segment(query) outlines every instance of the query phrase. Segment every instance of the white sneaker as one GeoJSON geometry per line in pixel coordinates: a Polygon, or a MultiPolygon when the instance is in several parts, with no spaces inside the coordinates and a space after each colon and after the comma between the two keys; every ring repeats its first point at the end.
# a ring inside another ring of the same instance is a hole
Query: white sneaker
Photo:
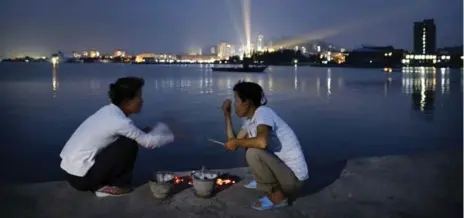
{"type": "Polygon", "coordinates": [[[256,189],[257,188],[257,184],[256,180],[252,180],[252,181],[244,186],[245,188],[252,189],[256,189]]]}

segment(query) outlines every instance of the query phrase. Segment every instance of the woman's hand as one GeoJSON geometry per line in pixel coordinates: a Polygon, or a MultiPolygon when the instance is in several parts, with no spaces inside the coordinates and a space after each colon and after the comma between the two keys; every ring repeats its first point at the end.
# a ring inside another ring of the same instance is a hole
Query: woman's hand
{"type": "Polygon", "coordinates": [[[222,108],[224,115],[224,116],[229,117],[231,116],[231,105],[232,101],[230,99],[226,99],[223,103],[222,108]]]}
{"type": "Polygon", "coordinates": [[[236,139],[232,139],[225,143],[225,145],[224,145],[227,150],[234,151],[239,147],[238,142],[236,139]]]}

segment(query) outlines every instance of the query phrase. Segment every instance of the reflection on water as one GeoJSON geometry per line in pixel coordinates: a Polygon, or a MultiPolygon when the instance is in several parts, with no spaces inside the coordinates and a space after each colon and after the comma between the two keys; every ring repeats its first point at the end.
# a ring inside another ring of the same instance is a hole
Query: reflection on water
{"type": "Polygon", "coordinates": [[[327,94],[329,97],[332,93],[331,88],[331,81],[332,73],[331,68],[328,68],[327,71],[327,94]]]}
{"type": "Polygon", "coordinates": [[[273,80],[272,75],[269,75],[268,78],[268,91],[272,93],[274,91],[273,88],[273,80]]]}
{"type": "MultiPolygon", "coordinates": [[[[315,95],[321,97],[321,92],[326,92],[325,97],[329,97],[336,92],[343,92],[345,80],[344,75],[336,75],[336,87],[332,86],[334,74],[332,68],[324,69],[325,74],[315,74],[316,78],[310,79],[306,73],[307,68],[301,67],[293,67],[293,77],[286,76],[284,80],[281,74],[277,76],[271,73],[265,74],[226,73],[216,72],[209,70],[201,70],[197,76],[187,76],[183,75],[180,77],[169,75],[162,77],[153,78],[149,83],[154,90],[167,91],[185,91],[194,94],[216,94],[225,95],[233,94],[233,85],[240,80],[255,82],[262,86],[267,95],[272,96],[274,93],[285,92],[290,89],[294,90],[301,95],[315,95]],[[288,82],[291,77],[292,79],[291,83],[288,82]]],[[[95,80],[91,84],[93,91],[101,91],[101,84],[97,84],[95,80]]]]}
{"type": "MultiPolygon", "coordinates": [[[[0,65],[0,91],[8,94],[0,95],[0,101],[9,103],[1,107],[0,119],[14,124],[1,140],[6,141],[0,152],[12,156],[3,170],[7,178],[13,178],[16,173],[32,179],[35,175],[29,175],[30,169],[39,165],[46,169],[59,169],[59,151],[80,122],[97,108],[106,103],[108,85],[121,76],[142,76],[145,80],[144,97],[146,101],[143,112],[133,117],[136,124],[149,125],[161,118],[167,111],[184,125],[186,129],[190,129],[188,146],[182,142],[177,142],[168,147],[154,151],[140,151],[140,163],[144,163],[138,168],[149,171],[161,169],[161,165],[183,170],[187,170],[205,165],[213,168],[236,167],[243,163],[243,155],[227,152],[205,142],[204,138],[224,138],[224,124],[218,107],[224,98],[232,97],[234,84],[239,80],[254,81],[260,83],[268,96],[269,103],[295,130],[309,159],[313,162],[337,160],[360,156],[394,154],[445,146],[462,146],[462,111],[462,90],[458,90],[462,81],[462,74],[456,70],[425,68],[406,68],[402,73],[394,72],[385,73],[375,69],[364,69],[293,67],[273,67],[266,74],[212,72],[208,65],[196,66],[189,65],[181,66],[81,65],[65,64],[53,69],[50,76],[50,65],[0,65]],[[410,109],[420,115],[433,112],[433,118],[425,126],[422,117],[418,119],[411,119],[410,109]],[[55,97],[59,91],[59,101],[50,98],[50,90],[55,97]],[[46,125],[47,129],[36,127],[46,125]],[[20,138],[19,134],[28,134],[20,138]]],[[[37,174],[46,175],[38,169],[37,174]]]]}
{"type": "MultiPolygon", "coordinates": [[[[426,114],[431,114],[435,108],[435,97],[437,78],[436,68],[429,68],[421,67],[419,68],[403,69],[403,90],[405,94],[411,95],[412,99],[412,106],[413,110],[420,111],[426,114]]],[[[442,95],[448,92],[444,87],[442,84],[442,95]]],[[[444,78],[442,74],[442,81],[444,78]]]]}
{"type": "Polygon", "coordinates": [[[393,79],[392,78],[390,74],[384,84],[384,96],[387,96],[389,91],[390,91],[392,84],[393,79]]]}
{"type": "MultiPolygon", "coordinates": [[[[450,70],[445,68],[441,68],[440,70],[441,74],[441,93],[442,95],[448,93],[450,88],[450,77],[449,79],[450,70]]],[[[462,80],[461,81],[462,83],[462,80]]]]}
{"type": "Polygon", "coordinates": [[[58,67],[54,66],[52,68],[52,97],[55,98],[56,98],[57,94],[57,90],[59,89],[59,79],[57,73],[57,68],[58,67]]]}
{"type": "Polygon", "coordinates": [[[343,78],[342,77],[338,77],[338,88],[341,89],[342,89],[343,85],[343,78]]]}
{"type": "Polygon", "coordinates": [[[294,67],[294,89],[298,89],[298,67],[294,67]]]}
{"type": "Polygon", "coordinates": [[[213,93],[213,84],[212,71],[204,71],[203,70],[202,75],[200,78],[199,85],[201,95],[202,94],[208,94],[213,93]]]}

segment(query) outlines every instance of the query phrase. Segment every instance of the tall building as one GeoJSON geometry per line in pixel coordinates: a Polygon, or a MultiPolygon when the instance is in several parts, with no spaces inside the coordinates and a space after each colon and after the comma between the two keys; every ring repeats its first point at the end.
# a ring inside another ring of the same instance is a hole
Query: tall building
{"type": "Polygon", "coordinates": [[[256,50],[259,51],[263,51],[264,49],[263,38],[265,37],[261,34],[258,34],[256,46],[256,50]]]}
{"type": "Polygon", "coordinates": [[[210,52],[213,56],[214,55],[216,54],[216,47],[211,47],[210,52]]]}
{"type": "Polygon", "coordinates": [[[426,19],[422,21],[414,23],[414,34],[413,32],[414,38],[414,53],[421,54],[431,54],[435,53],[436,49],[436,27],[433,19],[426,19]]]}
{"type": "Polygon", "coordinates": [[[226,59],[233,55],[234,51],[234,47],[230,44],[223,42],[222,42],[217,45],[216,53],[217,51],[217,56],[220,58],[224,58],[226,59]]]}

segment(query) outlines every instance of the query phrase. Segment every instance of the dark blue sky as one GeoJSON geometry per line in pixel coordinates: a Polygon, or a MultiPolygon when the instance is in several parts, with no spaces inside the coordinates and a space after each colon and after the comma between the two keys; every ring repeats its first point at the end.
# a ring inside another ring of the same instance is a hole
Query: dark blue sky
{"type": "MultiPolygon", "coordinates": [[[[47,55],[60,49],[68,52],[72,50],[80,51],[92,48],[109,52],[119,48],[135,53],[146,51],[153,52],[170,52],[177,53],[186,52],[189,48],[212,45],[221,40],[239,43],[238,34],[232,20],[237,21],[239,29],[243,32],[243,25],[241,9],[241,0],[139,0],[135,1],[119,0],[2,0],[0,4],[0,55],[7,56],[20,54],[47,55]]],[[[357,47],[362,44],[391,45],[408,49],[412,49],[412,23],[427,18],[434,18],[437,26],[438,47],[462,44],[463,30],[462,0],[326,0],[322,1],[300,0],[251,0],[251,28],[252,40],[258,32],[265,34],[265,39],[311,33],[326,29],[343,26],[349,23],[382,19],[375,24],[350,31],[346,31],[327,39],[330,42],[348,48],[357,47]]]]}

